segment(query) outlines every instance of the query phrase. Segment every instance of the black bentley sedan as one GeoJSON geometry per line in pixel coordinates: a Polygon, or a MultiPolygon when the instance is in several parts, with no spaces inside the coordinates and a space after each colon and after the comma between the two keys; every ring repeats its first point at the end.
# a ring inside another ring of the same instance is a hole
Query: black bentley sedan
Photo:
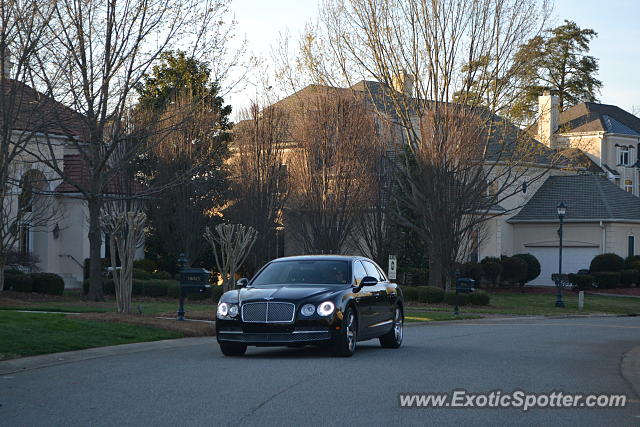
{"type": "Polygon", "coordinates": [[[247,346],[292,346],[317,345],[329,346],[335,355],[349,357],[355,352],[357,342],[377,338],[384,348],[399,348],[403,337],[403,300],[400,288],[394,283],[390,283],[382,270],[371,259],[355,256],[332,256],[323,255],[287,257],[268,262],[251,280],[243,279],[238,280],[239,289],[226,292],[220,299],[217,310],[216,332],[221,351],[228,356],[239,356],[245,353],[247,346]]]}

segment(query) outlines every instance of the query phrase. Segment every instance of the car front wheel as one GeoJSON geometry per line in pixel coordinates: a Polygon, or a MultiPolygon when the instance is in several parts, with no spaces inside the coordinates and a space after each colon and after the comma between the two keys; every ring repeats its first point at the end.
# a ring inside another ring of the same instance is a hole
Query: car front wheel
{"type": "Polygon", "coordinates": [[[381,346],[384,348],[399,348],[401,345],[403,337],[403,316],[402,311],[400,307],[396,307],[394,315],[393,326],[391,330],[387,333],[379,338],[381,346]]]}
{"type": "Polygon", "coordinates": [[[245,354],[247,346],[243,344],[233,343],[219,343],[221,351],[225,356],[241,356],[245,354]]]}
{"type": "Polygon", "coordinates": [[[357,317],[355,311],[349,306],[344,313],[341,329],[334,339],[333,346],[333,353],[335,356],[350,357],[354,354],[356,348],[357,336],[357,317]]]}

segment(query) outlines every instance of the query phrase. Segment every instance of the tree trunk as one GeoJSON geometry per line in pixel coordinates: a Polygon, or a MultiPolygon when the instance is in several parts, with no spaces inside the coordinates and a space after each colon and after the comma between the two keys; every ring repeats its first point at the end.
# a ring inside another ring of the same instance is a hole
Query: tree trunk
{"type": "Polygon", "coordinates": [[[6,257],[0,257],[0,292],[4,291],[5,274],[6,257]]]}
{"type": "Polygon", "coordinates": [[[100,226],[100,216],[101,204],[99,199],[95,198],[91,198],[87,201],[89,212],[89,233],[88,233],[90,249],[90,270],[88,300],[97,301],[104,301],[101,273],[102,268],[101,261],[101,255],[100,253],[102,240],[100,226]]]}

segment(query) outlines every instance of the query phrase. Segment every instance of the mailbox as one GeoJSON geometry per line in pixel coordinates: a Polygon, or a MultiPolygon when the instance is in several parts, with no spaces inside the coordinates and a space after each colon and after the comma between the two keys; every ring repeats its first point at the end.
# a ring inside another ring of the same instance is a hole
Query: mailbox
{"type": "Polygon", "coordinates": [[[203,268],[188,268],[180,270],[180,283],[181,291],[186,293],[193,292],[197,292],[204,293],[210,286],[209,280],[210,272],[203,268]]]}
{"type": "Polygon", "coordinates": [[[462,277],[456,279],[456,298],[454,310],[454,315],[459,315],[458,294],[461,293],[470,293],[474,291],[475,280],[470,278],[466,278],[462,277]]]}

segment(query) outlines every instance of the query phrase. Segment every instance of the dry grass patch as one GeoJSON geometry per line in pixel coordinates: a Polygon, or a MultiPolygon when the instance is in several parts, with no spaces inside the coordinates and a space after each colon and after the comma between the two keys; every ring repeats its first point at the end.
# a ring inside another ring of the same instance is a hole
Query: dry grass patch
{"type": "MultiPolygon", "coordinates": [[[[110,312],[106,313],[87,313],[68,315],[66,317],[88,320],[117,323],[123,323],[154,327],[176,332],[180,332],[186,336],[194,337],[201,336],[211,336],[215,335],[215,329],[213,325],[201,322],[181,321],[170,319],[160,319],[155,317],[134,315],[128,315],[110,312]]],[[[171,316],[175,316],[174,312],[171,316]]]]}

